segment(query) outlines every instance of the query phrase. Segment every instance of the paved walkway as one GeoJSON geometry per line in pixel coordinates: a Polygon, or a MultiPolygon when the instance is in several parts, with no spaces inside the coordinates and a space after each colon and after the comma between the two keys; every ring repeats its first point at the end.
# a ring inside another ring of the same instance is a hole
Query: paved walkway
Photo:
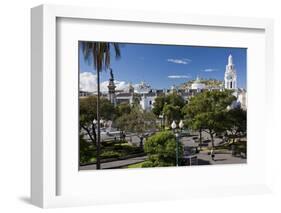
{"type": "Polygon", "coordinates": [[[239,157],[235,157],[230,154],[215,154],[215,156],[214,160],[211,159],[211,155],[209,155],[206,153],[201,153],[197,154],[198,161],[198,165],[210,165],[227,164],[243,164],[247,163],[247,159],[244,159],[239,157]]]}
{"type": "MultiPolygon", "coordinates": [[[[118,168],[126,166],[133,164],[142,162],[146,160],[147,158],[147,156],[140,156],[142,157],[137,157],[128,159],[115,161],[104,163],[101,164],[101,169],[109,169],[118,168]]],[[[94,164],[90,165],[80,166],[80,170],[95,170],[96,168],[96,164],[94,164]]]]}
{"type": "MultiPolygon", "coordinates": [[[[241,157],[236,157],[232,156],[230,150],[229,153],[225,153],[219,154],[220,153],[215,153],[215,158],[213,161],[210,154],[209,156],[207,151],[202,151],[198,154],[193,155],[196,156],[197,156],[198,161],[198,165],[208,165],[227,164],[240,164],[247,163],[247,159],[239,158],[241,157]]],[[[181,141],[186,148],[197,147],[199,143],[195,143],[193,137],[183,137],[181,140],[181,141]]],[[[223,140],[217,138],[214,139],[215,146],[220,144],[219,143],[223,140]]],[[[210,147],[211,147],[211,142],[208,142],[206,145],[210,147]]],[[[202,135],[206,138],[203,139],[210,139],[206,137],[208,136],[207,135],[202,135]]]]}

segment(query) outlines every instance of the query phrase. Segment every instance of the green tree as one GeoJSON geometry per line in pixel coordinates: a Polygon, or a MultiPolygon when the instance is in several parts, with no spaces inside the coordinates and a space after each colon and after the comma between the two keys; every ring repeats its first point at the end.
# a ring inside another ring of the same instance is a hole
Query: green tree
{"type": "Polygon", "coordinates": [[[167,104],[171,104],[175,106],[178,106],[183,107],[185,103],[185,102],[181,95],[176,92],[175,92],[168,94],[166,97],[166,102],[167,104]]]}
{"type": "Polygon", "coordinates": [[[80,155],[79,153],[80,163],[90,162],[89,161],[93,156],[93,150],[91,150],[91,146],[92,144],[87,142],[84,138],[84,136],[85,135],[81,134],[79,136],[79,151],[80,155]]]}
{"type": "Polygon", "coordinates": [[[247,125],[246,121],[247,115],[246,111],[245,111],[240,108],[236,108],[229,110],[226,114],[226,127],[228,134],[232,139],[233,144],[237,138],[240,137],[245,136],[246,132],[247,125]]]}
{"type": "MultiPolygon", "coordinates": [[[[144,163],[142,167],[149,167],[170,166],[175,166],[176,164],[176,140],[175,136],[172,132],[166,131],[164,132],[160,132],[148,138],[148,139],[144,145],[144,150],[148,155],[148,162],[144,163]]],[[[180,163],[183,158],[183,146],[181,142],[179,142],[178,150],[179,152],[179,157],[180,163]]]]}
{"type": "Polygon", "coordinates": [[[180,106],[178,106],[171,104],[165,104],[164,109],[163,107],[163,112],[165,116],[168,123],[168,124],[172,123],[173,120],[180,120],[182,116],[181,110],[180,106]]]}
{"type": "Polygon", "coordinates": [[[132,108],[139,107],[140,106],[141,96],[140,94],[134,93],[133,95],[132,108]]]}
{"type": "Polygon", "coordinates": [[[153,105],[152,111],[158,118],[163,112],[163,108],[165,104],[165,95],[161,95],[156,97],[154,102],[153,105]]]}
{"type": "Polygon", "coordinates": [[[99,115],[100,107],[100,73],[102,70],[106,70],[110,67],[111,57],[111,48],[112,46],[115,52],[115,57],[118,58],[120,57],[120,50],[119,45],[118,43],[98,42],[92,42],[86,41],[88,42],[82,41],[84,42],[81,42],[83,52],[84,60],[89,62],[87,63],[92,63],[96,71],[97,75],[97,113],[96,111],[97,117],[97,127],[98,131],[97,138],[97,161],[96,168],[100,170],[100,113],[99,115]]]}
{"type": "MultiPolygon", "coordinates": [[[[96,148],[98,144],[97,141],[96,126],[97,125],[93,124],[93,120],[97,120],[97,96],[88,96],[90,97],[80,98],[79,111],[80,134],[80,135],[84,135],[86,134],[94,145],[96,148]]],[[[114,113],[114,107],[108,99],[102,98],[100,100],[100,108],[101,106],[100,112],[100,116],[103,118],[107,120],[111,119],[111,118],[114,113]]]]}
{"type": "Polygon", "coordinates": [[[121,130],[133,133],[136,133],[137,135],[140,139],[140,146],[144,145],[143,144],[143,140],[146,135],[147,132],[155,129],[156,125],[156,119],[154,114],[153,113],[144,111],[139,108],[141,107],[133,107],[130,113],[128,114],[124,114],[120,117],[117,120],[117,125],[121,130]]]}
{"type": "Polygon", "coordinates": [[[129,114],[131,111],[131,107],[129,103],[121,103],[117,105],[115,111],[116,109],[116,120],[119,116],[120,117],[125,114],[129,114]]]}
{"type": "Polygon", "coordinates": [[[157,117],[162,114],[164,115],[164,118],[168,125],[174,120],[180,120],[183,116],[181,109],[184,107],[185,103],[184,99],[180,95],[175,92],[174,92],[167,95],[162,95],[157,97],[154,102],[152,111],[157,117]]]}
{"type": "MultiPolygon", "coordinates": [[[[197,119],[192,119],[191,117],[185,116],[185,126],[186,126],[193,130],[197,130],[199,133],[199,148],[201,148],[202,142],[202,136],[203,126],[204,128],[203,124],[203,121],[201,121],[200,117],[197,117],[197,119]]],[[[185,106],[182,110],[183,112],[183,114],[186,108],[185,106]]]]}
{"type": "Polygon", "coordinates": [[[226,125],[226,120],[227,106],[231,105],[236,98],[232,95],[232,91],[227,90],[225,91],[206,91],[199,94],[191,98],[189,102],[183,109],[183,111],[192,127],[198,130],[202,130],[208,133],[211,137],[212,147],[214,147],[214,135],[225,131],[226,125]]]}

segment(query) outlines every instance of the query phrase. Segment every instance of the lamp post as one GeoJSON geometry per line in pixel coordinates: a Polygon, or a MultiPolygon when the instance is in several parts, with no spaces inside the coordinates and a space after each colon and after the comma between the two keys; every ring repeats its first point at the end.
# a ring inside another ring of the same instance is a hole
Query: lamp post
{"type": "MultiPolygon", "coordinates": [[[[96,130],[97,120],[95,119],[92,121],[93,125],[93,129],[92,127],[93,135],[95,133],[96,135],[96,130]]],[[[97,144],[97,141],[96,142],[97,144]]]]}
{"type": "MultiPolygon", "coordinates": [[[[92,129],[93,133],[91,133],[97,135],[96,134],[97,121],[95,118],[92,122],[93,124],[93,128],[92,129]]],[[[97,143],[97,139],[95,135],[95,141],[96,139],[95,143],[96,141],[96,146],[98,142],[97,143]]]]}
{"type": "Polygon", "coordinates": [[[171,129],[172,128],[174,133],[176,137],[176,166],[178,166],[178,137],[179,137],[178,133],[175,132],[176,130],[177,125],[176,124],[174,120],[171,125],[171,129]]]}
{"type": "Polygon", "coordinates": [[[226,111],[229,111],[233,108],[230,106],[231,105],[227,106],[226,111]]]}
{"type": "Polygon", "coordinates": [[[93,131],[96,131],[96,126],[97,128],[97,138],[96,142],[97,152],[96,160],[97,158],[96,163],[96,169],[100,169],[100,124],[99,120],[94,119],[93,122],[93,127],[94,127],[93,131]]]}

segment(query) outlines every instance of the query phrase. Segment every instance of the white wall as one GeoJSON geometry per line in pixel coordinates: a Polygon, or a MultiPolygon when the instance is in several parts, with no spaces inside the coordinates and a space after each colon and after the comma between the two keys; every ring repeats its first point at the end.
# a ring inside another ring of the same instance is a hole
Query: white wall
{"type": "MultiPolygon", "coordinates": [[[[30,8],[42,3],[42,1],[36,0],[9,0],[1,2],[0,13],[1,18],[0,21],[1,30],[0,34],[1,50],[1,55],[0,59],[1,67],[0,87],[1,95],[0,115],[1,127],[1,140],[0,156],[1,160],[0,191],[0,212],[37,212],[39,209],[28,204],[30,169],[30,114],[29,110],[30,104],[30,43],[29,39],[30,35],[30,8]]],[[[281,109],[280,98],[280,85],[276,85],[281,76],[281,68],[279,59],[281,55],[281,18],[280,7],[277,0],[262,0],[258,1],[244,0],[227,1],[223,0],[187,0],[159,1],[145,0],[137,1],[109,0],[98,1],[92,0],[82,0],[78,1],[72,0],[45,0],[44,3],[68,4],[73,4],[111,7],[116,8],[146,10],[163,11],[183,12],[195,14],[211,14],[237,16],[270,17],[275,19],[275,76],[273,79],[276,89],[279,93],[279,99],[275,106],[276,109],[281,109]]],[[[204,198],[185,201],[177,201],[139,204],[116,205],[80,208],[74,208],[66,211],[73,212],[81,211],[96,212],[169,212],[173,211],[186,212],[275,212],[280,212],[280,194],[281,190],[280,183],[281,178],[280,169],[276,173],[276,195],[237,197],[217,199],[208,199],[204,198]]],[[[279,139],[279,143],[275,143],[275,148],[272,154],[277,162],[281,163],[280,155],[281,147],[280,135],[276,131],[275,138],[279,139]]],[[[280,111],[276,110],[274,115],[276,124],[276,130],[280,128],[280,111]]],[[[59,212],[64,210],[58,209],[51,212],[59,212]]],[[[271,95],[277,96],[277,92],[271,95]]]]}

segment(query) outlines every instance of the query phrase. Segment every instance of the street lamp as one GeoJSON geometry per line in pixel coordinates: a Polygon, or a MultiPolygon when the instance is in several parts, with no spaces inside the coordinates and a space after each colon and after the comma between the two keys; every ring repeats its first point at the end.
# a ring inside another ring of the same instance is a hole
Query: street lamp
{"type": "MultiPolygon", "coordinates": [[[[97,120],[95,119],[91,122],[93,123],[92,128],[92,133],[96,135],[96,134],[97,120]]],[[[95,140],[96,146],[98,142],[95,136],[95,140]]]]}
{"type": "Polygon", "coordinates": [[[181,129],[181,133],[184,126],[184,124],[182,120],[180,120],[179,127],[181,129]]]}
{"type": "Polygon", "coordinates": [[[178,166],[178,141],[179,135],[180,134],[176,133],[175,132],[177,126],[174,120],[171,125],[171,129],[172,128],[176,138],[176,166],[178,166]]]}
{"type": "MultiPolygon", "coordinates": [[[[92,130],[93,134],[96,133],[96,129],[97,121],[95,118],[92,122],[93,123],[92,130]]],[[[96,141],[95,141],[96,143],[98,142],[96,141]]]]}
{"type": "Polygon", "coordinates": [[[95,125],[97,124],[97,120],[95,118],[93,121],[94,126],[95,125]]]}
{"type": "Polygon", "coordinates": [[[171,127],[173,130],[174,132],[177,126],[174,120],[171,125],[171,127]]]}
{"type": "Polygon", "coordinates": [[[227,106],[226,110],[229,111],[233,108],[231,106],[227,106]]]}

